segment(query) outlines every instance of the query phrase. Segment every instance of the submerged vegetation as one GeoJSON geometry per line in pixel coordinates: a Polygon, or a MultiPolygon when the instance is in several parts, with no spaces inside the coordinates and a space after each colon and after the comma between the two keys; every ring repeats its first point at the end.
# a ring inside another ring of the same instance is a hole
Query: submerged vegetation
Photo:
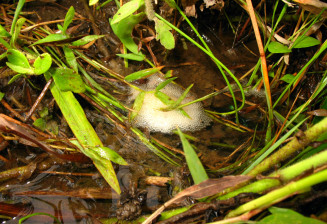
{"type": "Polygon", "coordinates": [[[323,223],[326,218],[327,149],[327,68],[326,3],[311,0],[303,1],[203,1],[177,2],[170,0],[155,2],[148,0],[114,1],[91,1],[72,6],[70,1],[46,4],[35,1],[18,0],[1,2],[0,33],[0,190],[0,216],[5,222],[17,217],[23,220],[66,222],[90,222],[115,223],[119,220],[134,220],[138,223],[237,223],[284,223],[296,220],[305,223],[323,223]],[[65,12],[46,21],[32,7],[53,7],[65,12]],[[220,40],[220,32],[232,33],[233,43],[227,44],[220,40]],[[180,61],[181,56],[195,61],[180,61]],[[216,43],[210,42],[209,35],[214,36],[216,43]],[[39,206],[40,201],[52,209],[39,206]]]}

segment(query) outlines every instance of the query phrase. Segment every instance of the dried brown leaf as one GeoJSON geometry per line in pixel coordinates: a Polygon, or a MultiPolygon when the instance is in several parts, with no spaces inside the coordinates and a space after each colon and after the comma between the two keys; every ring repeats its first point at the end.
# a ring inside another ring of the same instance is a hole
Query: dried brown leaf
{"type": "Polygon", "coordinates": [[[317,109],[317,110],[306,112],[310,115],[319,116],[323,116],[323,117],[327,116],[327,110],[325,109],[317,109]]]}
{"type": "MultiPolygon", "coordinates": [[[[314,14],[318,14],[325,8],[327,8],[327,3],[317,0],[294,0],[294,2],[295,2],[303,8],[303,9],[308,11],[314,14]]],[[[327,18],[327,13],[326,11],[321,15],[325,18],[327,18]]]]}
{"type": "Polygon", "coordinates": [[[200,183],[201,184],[194,185],[186,189],[179,193],[173,198],[167,202],[157,210],[142,223],[143,224],[150,224],[157,216],[161,214],[161,212],[165,210],[164,209],[172,204],[179,202],[187,197],[191,197],[195,199],[198,199],[214,195],[226,189],[231,187],[236,186],[247,181],[251,179],[251,177],[247,176],[227,176],[217,179],[209,179],[200,183]]]}

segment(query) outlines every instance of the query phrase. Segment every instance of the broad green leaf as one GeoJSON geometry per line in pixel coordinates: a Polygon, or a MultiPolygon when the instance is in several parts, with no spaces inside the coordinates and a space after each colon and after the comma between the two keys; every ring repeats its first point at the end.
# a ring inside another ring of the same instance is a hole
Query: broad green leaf
{"type": "Polygon", "coordinates": [[[50,69],[54,80],[56,84],[60,89],[62,91],[71,91],[77,93],[81,93],[85,91],[85,85],[80,75],[73,70],[74,69],[64,68],[52,68],[54,69],[50,69]]]}
{"type": "Polygon", "coordinates": [[[93,148],[92,148],[100,157],[113,162],[120,165],[128,165],[128,164],[118,153],[111,149],[107,147],[101,146],[93,148]]]}
{"type": "Polygon", "coordinates": [[[68,36],[64,34],[51,34],[46,37],[40,40],[39,40],[32,44],[33,45],[41,44],[45,43],[49,43],[53,42],[62,41],[70,38],[68,37],[70,36],[68,36]]]}
{"type": "Polygon", "coordinates": [[[22,67],[27,69],[31,68],[30,64],[29,64],[28,60],[24,54],[18,50],[14,49],[11,49],[7,51],[7,54],[8,62],[16,66],[22,67]]]}
{"type": "Polygon", "coordinates": [[[128,50],[135,54],[139,54],[138,50],[138,46],[135,43],[132,37],[132,33],[134,26],[140,22],[143,18],[145,14],[146,13],[140,13],[138,14],[129,16],[117,23],[113,24],[111,20],[109,20],[113,31],[128,50]]]}
{"type": "Polygon", "coordinates": [[[18,66],[14,64],[7,62],[6,63],[6,64],[9,68],[18,73],[24,74],[28,74],[32,75],[34,73],[34,69],[30,67],[31,68],[27,68],[20,66],[18,66]]]}
{"type": "Polygon", "coordinates": [[[137,54],[131,53],[127,53],[129,54],[116,54],[117,56],[127,59],[137,61],[143,61],[145,59],[145,55],[141,54],[142,53],[137,54]]]}
{"type": "Polygon", "coordinates": [[[91,6],[97,3],[99,1],[97,0],[89,0],[89,5],[91,6]]]}
{"type": "Polygon", "coordinates": [[[106,35],[89,35],[87,36],[86,36],[82,38],[71,43],[72,46],[81,46],[93,41],[104,37],[106,35]]]}
{"type": "Polygon", "coordinates": [[[46,128],[46,122],[44,118],[40,118],[36,119],[33,123],[34,126],[38,128],[42,131],[44,131],[46,128]]]}
{"type": "Polygon", "coordinates": [[[0,25],[0,37],[3,37],[1,38],[5,37],[10,38],[11,37],[10,33],[6,31],[4,27],[0,25]]]}
{"type": "Polygon", "coordinates": [[[163,67],[154,67],[156,68],[143,69],[145,70],[138,71],[133,73],[126,76],[125,79],[127,82],[131,82],[142,78],[145,77],[149,76],[158,72],[163,67]]]}
{"type": "Polygon", "coordinates": [[[279,79],[282,81],[283,81],[287,83],[292,83],[292,82],[296,77],[291,74],[286,74],[281,78],[279,79]]]}
{"type": "MultiPolygon", "coordinates": [[[[71,91],[64,92],[59,89],[55,82],[50,87],[51,92],[68,124],[78,141],[82,148],[85,146],[91,147],[95,147],[104,146],[95,131],[91,125],[88,121],[84,112],[78,101],[76,99],[71,91]]],[[[102,159],[106,162],[99,161],[97,160],[93,161],[95,165],[110,186],[120,195],[121,192],[118,181],[110,160],[102,159]]],[[[49,80],[51,76],[51,72],[46,72],[45,75],[46,79],[49,80]]]]}
{"type": "Polygon", "coordinates": [[[186,161],[191,174],[194,182],[196,184],[198,184],[208,179],[208,176],[201,162],[191,145],[186,138],[179,128],[177,126],[177,130],[179,135],[182,142],[183,148],[185,155],[186,161]]]}
{"type": "Polygon", "coordinates": [[[63,46],[63,50],[65,55],[65,58],[70,67],[77,73],[78,71],[78,65],[74,52],[67,46],[63,46]]]}
{"type": "Polygon", "coordinates": [[[270,207],[269,210],[272,214],[264,218],[258,222],[256,223],[261,224],[270,224],[274,223],[283,224],[288,224],[292,223],[301,224],[323,224],[325,223],[319,220],[306,217],[290,209],[273,207],[270,207]]]}
{"type": "Polygon", "coordinates": [[[34,72],[37,76],[38,75],[45,73],[50,68],[52,63],[52,59],[49,53],[44,53],[37,57],[33,65],[34,67],[34,72]]]}
{"type": "Polygon", "coordinates": [[[170,32],[171,28],[161,20],[157,19],[156,21],[155,19],[155,27],[157,34],[157,35],[156,39],[161,41],[160,42],[166,49],[170,50],[174,48],[175,46],[175,42],[173,34],[170,32]]]}
{"type": "Polygon", "coordinates": [[[274,53],[290,53],[291,51],[292,50],[287,47],[287,46],[275,41],[273,41],[269,43],[268,48],[269,52],[274,53]]]}
{"type": "Polygon", "coordinates": [[[64,21],[63,28],[63,33],[65,34],[68,27],[71,23],[74,17],[75,11],[73,6],[71,6],[66,14],[64,21]]]}
{"type": "Polygon", "coordinates": [[[135,100],[133,105],[133,109],[130,116],[130,119],[132,122],[137,115],[141,109],[143,104],[144,98],[146,93],[143,91],[139,93],[135,100]]]}
{"type": "Polygon", "coordinates": [[[0,92],[0,102],[2,100],[5,95],[3,92],[0,92]]]}
{"type": "Polygon", "coordinates": [[[111,20],[111,25],[115,24],[121,21],[131,15],[135,12],[142,6],[144,5],[144,0],[133,0],[131,1],[126,3],[121,7],[120,8],[117,12],[113,17],[112,22],[111,20]]]}
{"type": "Polygon", "coordinates": [[[9,85],[15,81],[22,76],[24,75],[22,74],[18,74],[14,76],[8,81],[8,85],[9,85]]]}
{"type": "Polygon", "coordinates": [[[303,35],[299,37],[298,38],[295,42],[293,46],[293,48],[304,48],[311,47],[317,45],[321,44],[320,43],[320,41],[312,37],[303,35]]]}

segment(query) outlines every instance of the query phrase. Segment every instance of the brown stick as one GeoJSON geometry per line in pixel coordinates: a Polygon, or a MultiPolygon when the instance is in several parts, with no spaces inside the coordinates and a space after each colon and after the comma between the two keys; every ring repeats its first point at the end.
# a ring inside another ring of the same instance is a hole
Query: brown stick
{"type": "Polygon", "coordinates": [[[27,114],[24,120],[25,123],[32,115],[35,111],[38,105],[39,105],[43,98],[45,94],[49,88],[53,80],[54,79],[49,79],[49,80],[38,97],[32,107],[27,114]]]}
{"type": "Polygon", "coordinates": [[[268,72],[267,65],[264,48],[263,45],[259,30],[258,25],[251,0],[246,0],[247,4],[247,9],[251,19],[255,35],[257,42],[258,47],[260,54],[263,77],[265,85],[267,97],[268,97],[267,101],[268,104],[272,105],[271,93],[270,88],[268,72]]]}

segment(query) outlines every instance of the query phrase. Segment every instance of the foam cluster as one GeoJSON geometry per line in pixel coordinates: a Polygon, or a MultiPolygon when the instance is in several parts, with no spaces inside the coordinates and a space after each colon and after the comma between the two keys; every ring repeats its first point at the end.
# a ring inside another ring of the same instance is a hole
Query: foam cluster
{"type": "MultiPolygon", "coordinates": [[[[141,110],[134,119],[133,124],[138,127],[145,127],[149,129],[149,131],[155,132],[170,133],[178,127],[183,131],[197,131],[209,125],[211,120],[205,113],[200,102],[191,104],[182,108],[190,116],[188,117],[181,113],[180,110],[163,111],[160,109],[168,107],[164,103],[159,100],[154,94],[153,90],[166,79],[161,78],[159,74],[155,74],[148,78],[148,83],[138,86],[146,92],[141,110]]],[[[166,94],[173,100],[177,100],[184,91],[181,87],[172,83],[170,83],[160,90],[160,91],[166,94]]],[[[192,93],[188,93],[182,103],[183,104],[190,102],[197,98],[192,93]]],[[[131,89],[131,95],[130,100],[134,100],[140,92],[132,88],[131,89]]]]}

